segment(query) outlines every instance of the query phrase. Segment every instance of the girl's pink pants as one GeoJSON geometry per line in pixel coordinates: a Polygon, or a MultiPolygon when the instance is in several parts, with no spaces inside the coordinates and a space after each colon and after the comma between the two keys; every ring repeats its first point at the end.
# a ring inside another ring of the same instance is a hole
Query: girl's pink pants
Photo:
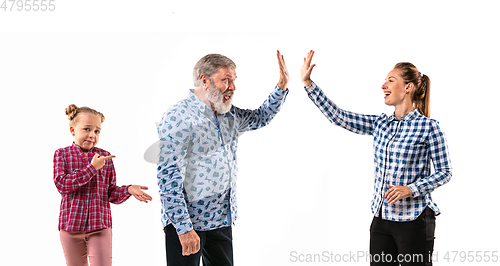
{"type": "Polygon", "coordinates": [[[67,266],[88,266],[89,264],[92,266],[110,266],[112,259],[112,232],[110,227],[106,229],[104,229],[86,233],[76,232],[68,232],[60,229],[60,238],[66,260],[67,266]]]}

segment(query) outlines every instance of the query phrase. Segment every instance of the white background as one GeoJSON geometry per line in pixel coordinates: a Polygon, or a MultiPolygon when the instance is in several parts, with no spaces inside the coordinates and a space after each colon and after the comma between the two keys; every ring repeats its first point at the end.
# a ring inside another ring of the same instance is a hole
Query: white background
{"type": "MultiPolygon", "coordinates": [[[[499,19],[494,1],[148,1],[55,1],[56,11],[0,11],[0,101],[2,154],[1,159],[1,226],[3,233],[0,255],[3,265],[65,264],[57,230],[60,196],[52,181],[52,160],[55,149],[71,145],[72,140],[64,110],[70,104],[95,108],[106,116],[98,146],[117,156],[114,160],[119,185],[138,184],[149,186],[153,201],[147,204],[132,199],[120,205],[113,205],[113,265],[165,265],[165,253],[155,166],[143,159],[144,152],[157,140],[155,124],[172,104],[184,98],[192,86],[191,71],[198,59],[209,53],[221,53],[236,61],[238,77],[234,105],[244,108],[257,109],[279,79],[276,55],[277,48],[283,53],[290,73],[289,95],[281,111],[269,126],[256,132],[247,133],[240,139],[238,195],[239,217],[233,230],[236,265],[294,265],[329,264],[325,262],[305,263],[290,254],[355,253],[368,251],[373,175],[372,138],[351,133],[330,124],[308,99],[299,78],[299,69],[309,49],[315,50],[313,80],[343,109],[370,114],[391,113],[393,109],[384,105],[381,84],[396,62],[411,61],[432,80],[431,117],[438,120],[448,139],[453,168],[452,181],[432,194],[443,213],[437,219],[435,248],[439,265],[457,265],[461,257],[453,258],[452,251],[499,251],[498,206],[498,116],[500,41],[498,34],[499,19]],[[449,251],[449,262],[444,258],[449,251]]],[[[347,265],[367,265],[366,258],[341,263],[347,265]]]]}

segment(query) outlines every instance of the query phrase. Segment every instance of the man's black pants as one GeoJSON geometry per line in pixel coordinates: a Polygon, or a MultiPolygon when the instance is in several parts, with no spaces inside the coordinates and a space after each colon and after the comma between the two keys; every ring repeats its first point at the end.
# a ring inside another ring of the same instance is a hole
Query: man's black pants
{"type": "Polygon", "coordinates": [[[233,266],[233,260],[232,235],[232,230],[231,226],[216,229],[208,231],[196,231],[200,239],[200,251],[195,254],[187,256],[182,256],[182,247],[179,238],[173,225],[170,224],[164,228],[165,235],[166,249],[167,265],[172,266],[199,266],[201,257],[204,266],[233,266]]]}

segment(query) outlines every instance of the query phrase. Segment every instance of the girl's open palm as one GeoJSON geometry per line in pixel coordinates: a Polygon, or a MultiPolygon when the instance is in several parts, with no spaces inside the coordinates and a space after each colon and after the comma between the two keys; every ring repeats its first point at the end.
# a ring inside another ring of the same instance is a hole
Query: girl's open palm
{"type": "Polygon", "coordinates": [[[132,185],[128,188],[128,192],[132,195],[138,200],[142,202],[147,202],[152,200],[152,197],[143,191],[144,190],[148,190],[148,187],[144,186],[136,185],[132,185]]]}

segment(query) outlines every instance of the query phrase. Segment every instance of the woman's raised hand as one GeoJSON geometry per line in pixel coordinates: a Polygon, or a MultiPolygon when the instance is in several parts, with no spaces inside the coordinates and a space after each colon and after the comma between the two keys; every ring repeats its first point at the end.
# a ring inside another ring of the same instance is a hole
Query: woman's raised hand
{"type": "Polygon", "coordinates": [[[304,59],[304,63],[302,67],[301,68],[301,80],[304,84],[307,88],[308,87],[311,85],[312,81],[310,76],[311,76],[312,69],[316,66],[315,64],[311,65],[312,58],[314,54],[314,52],[315,51],[311,50],[304,59]]]}

